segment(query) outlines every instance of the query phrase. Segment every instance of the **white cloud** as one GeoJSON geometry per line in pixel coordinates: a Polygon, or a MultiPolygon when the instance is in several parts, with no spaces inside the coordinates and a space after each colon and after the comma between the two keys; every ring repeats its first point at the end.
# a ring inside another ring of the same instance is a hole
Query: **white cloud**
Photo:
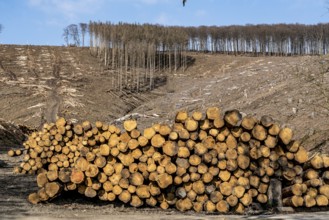
{"type": "Polygon", "coordinates": [[[73,20],[77,18],[79,14],[89,13],[88,14],[95,12],[100,8],[101,8],[104,1],[105,0],[64,0],[66,1],[60,0],[28,0],[28,2],[30,6],[43,11],[50,14],[58,13],[64,15],[66,19],[73,20]]]}

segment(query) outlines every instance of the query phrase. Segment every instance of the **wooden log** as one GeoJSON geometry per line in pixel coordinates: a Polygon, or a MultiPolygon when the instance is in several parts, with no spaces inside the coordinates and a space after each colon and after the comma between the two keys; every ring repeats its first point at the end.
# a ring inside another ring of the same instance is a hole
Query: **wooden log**
{"type": "Polygon", "coordinates": [[[250,206],[252,203],[252,197],[249,193],[245,193],[242,198],[239,199],[240,202],[246,207],[250,206]]]}
{"type": "Polygon", "coordinates": [[[277,136],[278,135],[280,131],[280,127],[279,124],[275,123],[268,129],[269,134],[273,136],[277,136]]]}
{"type": "Polygon", "coordinates": [[[262,204],[266,204],[268,202],[268,198],[266,194],[259,193],[257,196],[257,201],[262,204]]]}
{"type": "Polygon", "coordinates": [[[85,177],[84,173],[80,170],[76,168],[73,168],[71,174],[70,179],[72,183],[79,184],[83,182],[85,178],[85,177]]]}
{"type": "Polygon", "coordinates": [[[327,197],[323,195],[318,195],[318,197],[317,195],[315,199],[316,201],[316,205],[321,207],[325,206],[324,207],[328,206],[329,202],[327,197]]]}
{"type": "Polygon", "coordinates": [[[233,186],[228,182],[223,182],[220,186],[220,190],[221,194],[225,196],[229,196],[231,195],[233,190],[233,186]]]}
{"type": "Polygon", "coordinates": [[[267,147],[271,148],[275,148],[275,147],[277,144],[277,138],[273,136],[269,135],[268,135],[264,142],[267,147]]]}
{"type": "Polygon", "coordinates": [[[232,195],[233,195],[240,199],[241,198],[242,198],[245,193],[245,187],[240,185],[239,186],[235,186],[233,189],[232,195]]]}
{"type": "Polygon", "coordinates": [[[270,149],[268,146],[262,145],[259,150],[260,150],[261,156],[265,158],[268,158],[270,155],[271,150],[270,149]]]}
{"type": "Polygon", "coordinates": [[[286,148],[289,152],[296,153],[299,149],[300,145],[300,141],[296,141],[295,139],[295,141],[291,141],[287,146],[286,144],[286,148]]]}
{"type": "Polygon", "coordinates": [[[252,131],[252,135],[256,140],[263,141],[267,138],[267,132],[265,128],[261,125],[255,125],[252,131]]]}
{"type": "Polygon", "coordinates": [[[249,142],[249,141],[251,138],[251,136],[249,132],[243,132],[240,136],[240,140],[243,142],[249,142]]]}
{"type": "Polygon", "coordinates": [[[249,177],[249,181],[250,185],[257,189],[259,186],[260,182],[260,178],[257,176],[253,175],[249,177]]]}
{"type": "Polygon", "coordinates": [[[151,140],[154,135],[156,134],[155,130],[151,127],[149,128],[144,129],[143,136],[147,138],[149,140],[151,140]]]}
{"type": "Polygon", "coordinates": [[[45,184],[45,191],[47,195],[51,198],[53,198],[59,194],[62,190],[62,185],[57,182],[49,182],[45,184]]]}
{"type": "Polygon", "coordinates": [[[299,196],[291,196],[293,197],[284,198],[283,200],[283,204],[284,206],[293,207],[299,207],[303,206],[304,202],[304,201],[303,197],[299,196]]]}
{"type": "Polygon", "coordinates": [[[323,185],[323,183],[321,179],[310,179],[312,180],[308,180],[303,183],[308,187],[318,187],[322,185],[323,185]]]}
{"type": "Polygon", "coordinates": [[[38,194],[39,193],[31,193],[30,195],[29,193],[28,200],[31,204],[38,204],[40,202],[40,198],[38,194]]]}
{"type": "Polygon", "coordinates": [[[203,203],[199,202],[193,202],[193,210],[198,213],[202,212],[203,210],[203,203]]]}
{"type": "Polygon", "coordinates": [[[179,149],[176,143],[171,141],[165,141],[163,144],[162,149],[165,154],[172,157],[176,155],[177,154],[179,149]]]}
{"type": "Polygon", "coordinates": [[[50,199],[48,195],[45,190],[45,188],[40,188],[42,189],[39,189],[37,193],[39,197],[40,201],[48,201],[50,199]]]}
{"type": "Polygon", "coordinates": [[[223,200],[223,195],[218,191],[212,191],[214,192],[210,193],[210,197],[209,198],[213,203],[217,203],[222,200],[223,200]]]}
{"type": "Polygon", "coordinates": [[[295,154],[295,158],[294,158],[296,162],[299,162],[297,163],[302,164],[306,162],[307,160],[308,162],[309,155],[308,157],[308,152],[301,146],[300,146],[298,151],[295,154]]]}
{"type": "Polygon", "coordinates": [[[237,148],[237,142],[236,138],[232,135],[231,134],[226,137],[226,141],[225,142],[228,148],[233,149],[237,148]]]}
{"type": "Polygon", "coordinates": [[[217,118],[213,120],[213,125],[216,129],[220,129],[220,128],[224,127],[225,123],[225,121],[221,118],[217,118]]]}
{"type": "Polygon", "coordinates": [[[285,169],[284,167],[282,174],[285,179],[290,181],[294,179],[296,177],[296,173],[294,169],[292,168],[290,168],[286,167],[285,169]]]}
{"type": "Polygon", "coordinates": [[[261,182],[263,183],[260,183],[258,190],[260,194],[267,194],[268,188],[269,188],[269,184],[267,183],[261,182]]]}
{"type": "Polygon", "coordinates": [[[226,168],[227,170],[232,172],[236,170],[238,167],[238,165],[237,160],[234,160],[231,159],[227,160],[226,168]]]}
{"type": "Polygon", "coordinates": [[[178,187],[175,192],[176,197],[180,199],[182,199],[186,198],[187,194],[187,193],[184,187],[178,187]]]}
{"type": "Polygon", "coordinates": [[[194,111],[192,114],[192,118],[197,121],[199,121],[203,119],[203,113],[199,111],[194,111]]]}
{"type": "Polygon", "coordinates": [[[131,133],[129,133],[132,139],[138,139],[141,134],[141,132],[139,130],[135,129],[134,129],[129,132],[131,133]]]}
{"type": "Polygon", "coordinates": [[[84,131],[82,126],[80,124],[76,124],[73,129],[74,133],[79,136],[80,135],[82,135],[84,131]]]}
{"type": "Polygon", "coordinates": [[[148,206],[155,207],[157,204],[157,200],[153,197],[151,197],[145,200],[145,201],[148,206]]]}
{"type": "Polygon", "coordinates": [[[318,192],[317,188],[314,188],[312,187],[307,189],[306,194],[314,198],[316,198],[318,194],[318,192]]]}
{"type": "Polygon", "coordinates": [[[144,182],[144,178],[142,174],[138,172],[135,172],[134,174],[133,172],[129,178],[130,185],[131,184],[135,186],[139,186],[143,184],[144,182]]]}
{"type": "Polygon", "coordinates": [[[15,156],[15,151],[11,149],[11,150],[8,151],[7,154],[10,158],[11,157],[15,156]]]}
{"type": "Polygon", "coordinates": [[[218,177],[224,182],[226,182],[230,179],[231,175],[231,174],[232,173],[227,170],[223,170],[219,171],[218,177]]]}
{"type": "Polygon", "coordinates": [[[229,211],[229,204],[224,200],[222,200],[217,203],[216,204],[216,210],[221,213],[228,213],[229,211]]]}
{"type": "Polygon", "coordinates": [[[40,188],[44,187],[47,182],[48,184],[48,179],[46,173],[41,173],[37,175],[37,186],[40,188]]]}
{"type": "MultiPolygon", "coordinates": [[[[144,204],[142,200],[136,195],[132,195],[130,202],[130,205],[134,207],[139,207],[143,205],[144,204]]],[[[163,207],[164,206],[160,207],[163,208],[163,207]]]]}
{"type": "Polygon", "coordinates": [[[133,120],[128,120],[124,121],[123,126],[126,131],[130,132],[135,129],[137,128],[137,121],[132,119],[133,120]]]}
{"type": "Polygon", "coordinates": [[[295,184],[291,186],[289,186],[287,187],[282,189],[282,194],[283,198],[285,198],[290,197],[295,195],[296,196],[302,196],[303,193],[302,184],[295,184]]]}
{"type": "Polygon", "coordinates": [[[304,172],[304,177],[306,180],[317,179],[319,178],[319,172],[315,171],[317,170],[311,169],[309,169],[304,172]]]}
{"type": "Polygon", "coordinates": [[[322,155],[324,166],[324,168],[329,168],[329,156],[327,155],[322,155]]]}
{"type": "Polygon", "coordinates": [[[188,118],[188,114],[187,111],[178,111],[175,117],[175,122],[181,123],[179,122],[186,122],[184,121],[188,118]]]}
{"type": "Polygon", "coordinates": [[[97,176],[99,172],[99,168],[94,164],[89,164],[85,172],[85,175],[88,177],[92,177],[90,178],[95,177],[97,176]]]}
{"type": "Polygon", "coordinates": [[[176,209],[182,212],[184,212],[192,209],[193,208],[193,204],[189,198],[185,198],[183,199],[179,199],[176,203],[175,205],[176,209]]]}
{"type": "Polygon", "coordinates": [[[315,198],[312,197],[308,195],[306,195],[303,197],[304,203],[304,205],[309,208],[310,207],[312,207],[316,205],[316,201],[315,198]]]}
{"type": "Polygon", "coordinates": [[[216,107],[209,107],[206,111],[206,115],[207,119],[212,120],[216,120],[214,119],[220,118],[221,114],[220,109],[216,107]]]}
{"type": "Polygon", "coordinates": [[[263,126],[267,128],[271,127],[274,123],[274,121],[272,117],[267,115],[265,115],[261,117],[260,121],[263,126]]]}
{"type": "Polygon", "coordinates": [[[165,139],[160,134],[156,134],[152,137],[151,142],[152,146],[159,148],[159,147],[163,146],[164,142],[165,144],[165,139]]]}
{"type": "Polygon", "coordinates": [[[329,200],[329,185],[327,184],[320,186],[318,190],[320,192],[318,193],[327,197],[329,200]]]}
{"type": "Polygon", "coordinates": [[[157,178],[156,180],[160,188],[164,189],[171,185],[173,182],[173,177],[170,175],[166,173],[162,173],[164,174],[160,174],[157,178]]]}
{"type": "Polygon", "coordinates": [[[190,138],[190,134],[189,131],[183,128],[182,129],[178,131],[178,135],[181,140],[188,140],[190,138]]]}
{"type": "Polygon", "coordinates": [[[63,168],[65,169],[61,169],[58,173],[58,176],[59,180],[63,183],[69,183],[71,180],[71,174],[72,170],[69,168],[63,168]]]}
{"type": "Polygon", "coordinates": [[[237,110],[233,109],[235,110],[232,110],[225,112],[224,119],[227,124],[231,126],[237,126],[241,123],[242,117],[241,113],[237,110]]]}
{"type": "Polygon", "coordinates": [[[185,121],[185,124],[184,125],[186,130],[190,132],[193,132],[197,130],[198,128],[198,122],[195,120],[191,118],[187,118],[185,121]]]}
{"type": "Polygon", "coordinates": [[[234,212],[238,214],[242,214],[241,215],[245,213],[245,207],[242,203],[238,203],[234,208],[234,212]]]}
{"type": "Polygon", "coordinates": [[[238,198],[234,195],[231,195],[226,198],[226,202],[228,203],[230,207],[235,207],[238,203],[239,202],[238,198]]]}
{"type": "Polygon", "coordinates": [[[145,185],[141,185],[139,186],[138,186],[136,190],[136,194],[139,198],[144,199],[150,198],[151,195],[149,189],[150,191],[149,186],[145,185]]]}
{"type": "Polygon", "coordinates": [[[241,125],[244,129],[248,130],[252,130],[255,125],[257,122],[257,121],[253,116],[247,115],[249,116],[245,116],[242,120],[241,125]]]}
{"type": "Polygon", "coordinates": [[[291,141],[293,137],[293,133],[291,129],[286,127],[286,128],[281,129],[279,135],[280,140],[286,145],[288,145],[291,141]]]}
{"type": "Polygon", "coordinates": [[[323,168],[324,166],[324,164],[323,157],[319,155],[315,155],[312,159],[304,164],[304,169],[310,168],[319,169],[323,168]]]}
{"type": "Polygon", "coordinates": [[[231,129],[231,133],[235,138],[239,138],[244,131],[241,127],[234,127],[231,129]]]}

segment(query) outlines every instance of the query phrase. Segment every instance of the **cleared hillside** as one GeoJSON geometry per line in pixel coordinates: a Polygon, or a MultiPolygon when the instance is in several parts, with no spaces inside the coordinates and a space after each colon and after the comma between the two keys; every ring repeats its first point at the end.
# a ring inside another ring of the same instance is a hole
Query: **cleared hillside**
{"type": "Polygon", "coordinates": [[[105,70],[95,57],[90,55],[88,48],[31,46],[1,45],[0,48],[0,90],[1,102],[0,117],[8,121],[12,121],[19,124],[24,124],[34,127],[38,127],[46,121],[54,121],[58,115],[77,120],[82,120],[88,118],[94,121],[99,120],[110,121],[127,113],[144,102],[157,96],[151,93],[147,94],[128,94],[121,92],[112,92],[113,76],[110,70],[105,70]]]}
{"type": "Polygon", "coordinates": [[[321,86],[327,85],[328,75],[325,70],[329,66],[327,57],[254,57],[219,55],[196,53],[189,54],[196,62],[185,71],[172,72],[165,75],[166,83],[151,91],[140,93],[119,92],[113,89],[116,77],[112,70],[104,68],[98,58],[91,56],[89,48],[33,46],[1,45],[0,50],[0,106],[0,117],[7,121],[36,128],[47,122],[54,121],[57,116],[62,116],[75,121],[88,120],[92,121],[101,120],[109,123],[125,115],[132,113],[147,126],[153,122],[169,120],[176,111],[184,108],[190,111],[196,109],[205,110],[207,106],[216,105],[225,110],[236,108],[247,114],[253,114],[259,116],[268,114],[282,123],[293,128],[297,138],[320,135],[315,143],[307,143],[311,149],[324,141],[324,135],[329,128],[328,117],[328,98],[321,86]],[[318,79],[322,76],[324,81],[319,87],[315,81],[311,81],[312,73],[318,79]]]}

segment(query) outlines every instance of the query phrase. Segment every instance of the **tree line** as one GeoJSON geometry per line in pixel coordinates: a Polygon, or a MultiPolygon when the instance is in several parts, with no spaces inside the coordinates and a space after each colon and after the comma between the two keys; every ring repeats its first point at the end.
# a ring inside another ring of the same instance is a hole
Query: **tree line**
{"type": "Polygon", "coordinates": [[[152,41],[157,45],[156,50],[160,51],[164,49],[173,49],[172,45],[179,45],[179,48],[188,51],[243,54],[248,53],[256,55],[278,55],[282,56],[293,55],[320,55],[328,53],[329,45],[329,23],[322,23],[314,25],[292,24],[278,24],[242,25],[220,26],[210,26],[188,27],[168,26],[144,24],[142,25],[121,23],[117,24],[97,22],[90,22],[89,27],[91,27],[90,33],[91,41],[90,45],[92,49],[104,47],[107,41],[108,47],[111,48],[113,40],[119,40],[123,42],[134,40],[140,38],[147,39],[147,41],[152,41]]]}
{"type": "Polygon", "coordinates": [[[255,56],[265,55],[274,56],[311,55],[318,55],[327,54],[329,49],[329,23],[312,25],[294,24],[270,24],[250,25],[212,26],[186,27],[157,25],[151,24],[137,24],[102,22],[91,22],[88,24],[70,25],[64,29],[64,38],[68,46],[72,41],[76,46],[80,46],[80,37],[84,46],[85,33],[89,32],[89,41],[90,51],[93,56],[98,57],[105,67],[117,76],[113,86],[120,90],[127,89],[131,91],[140,91],[146,88],[151,89],[155,87],[157,82],[161,82],[161,79],[154,77],[156,72],[171,72],[180,69],[185,70],[191,62],[191,58],[187,56],[187,52],[197,52],[214,53],[233,54],[237,55],[241,54],[255,56]]]}

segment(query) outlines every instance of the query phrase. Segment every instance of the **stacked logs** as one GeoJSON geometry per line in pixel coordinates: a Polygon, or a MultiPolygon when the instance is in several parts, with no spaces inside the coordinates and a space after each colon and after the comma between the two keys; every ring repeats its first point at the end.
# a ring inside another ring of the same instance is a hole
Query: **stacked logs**
{"type": "Polygon", "coordinates": [[[10,149],[7,153],[9,157],[21,156],[22,154],[22,150],[20,149],[10,149]]]}
{"type": "Polygon", "coordinates": [[[16,172],[37,173],[38,192],[31,194],[28,199],[32,204],[50,200],[64,191],[76,191],[90,198],[98,198],[105,201],[119,201],[137,208],[143,205],[160,206],[163,210],[175,206],[180,212],[189,210],[226,213],[230,211],[243,214],[252,203],[259,203],[265,205],[269,202],[268,194],[271,178],[281,179],[283,186],[283,204],[289,206],[304,205],[309,207],[309,197],[313,196],[319,206],[326,204],[324,197],[328,200],[328,187],[325,183],[329,178],[327,157],[321,156],[323,162],[319,165],[313,160],[318,160],[318,156],[309,160],[308,153],[297,141],[293,140],[293,131],[289,128],[282,128],[270,116],[264,116],[259,120],[252,116],[243,117],[238,110],[227,111],[223,116],[218,108],[212,106],[204,113],[196,111],[189,115],[186,111],[177,112],[173,125],[156,124],[139,132],[136,120],[128,120],[123,123],[123,129],[97,121],[93,127],[89,121],[74,125],[62,118],[55,123],[45,125],[42,131],[32,133],[24,144],[26,151],[23,162],[16,172]],[[311,174],[310,168],[318,174],[311,174]],[[321,180],[321,184],[314,183],[321,180]],[[299,189],[300,184],[303,188],[299,189]]]}
{"type": "Polygon", "coordinates": [[[317,206],[319,207],[328,206],[329,192],[329,156],[320,155],[316,155],[303,165],[303,169],[295,167],[295,171],[296,175],[290,182],[289,186],[285,187],[282,192],[283,198],[283,204],[287,206],[298,207],[312,207],[317,206]]]}

